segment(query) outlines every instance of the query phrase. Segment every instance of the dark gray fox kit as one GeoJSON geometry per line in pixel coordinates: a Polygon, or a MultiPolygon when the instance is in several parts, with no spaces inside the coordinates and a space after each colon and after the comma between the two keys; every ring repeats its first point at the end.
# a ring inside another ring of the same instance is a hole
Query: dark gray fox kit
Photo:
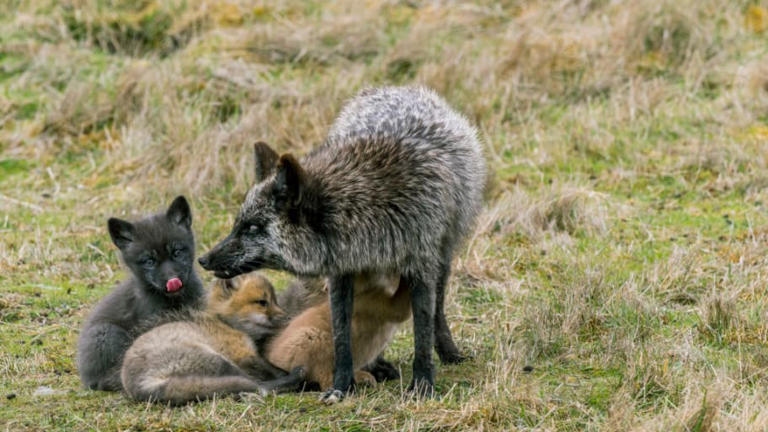
{"type": "Polygon", "coordinates": [[[249,274],[226,280],[217,280],[210,293],[206,310],[183,314],[175,321],[172,313],[170,322],[158,326],[139,336],[126,353],[122,368],[122,380],[127,394],[134,399],[179,405],[187,402],[243,392],[265,393],[299,389],[304,380],[304,372],[299,367],[287,375],[264,359],[259,351],[259,346],[282,326],[283,312],[275,302],[274,289],[267,279],[260,275],[249,274]]]}
{"type": "Polygon", "coordinates": [[[350,337],[350,324],[353,300],[353,280],[361,272],[398,273],[411,293],[415,350],[411,388],[420,393],[431,393],[434,381],[433,344],[443,363],[463,360],[452,338],[443,309],[445,291],[454,254],[473,226],[480,207],[485,178],[485,165],[475,129],[431,90],[411,87],[386,87],[366,90],[346,104],[324,143],[299,160],[288,154],[279,156],[265,144],[256,144],[259,179],[247,195],[230,234],[199,260],[201,265],[221,277],[230,277],[259,268],[281,269],[303,276],[329,276],[335,353],[333,389],[323,397],[337,399],[353,386],[353,367],[350,337]]]}
{"type": "Polygon", "coordinates": [[[191,227],[192,218],[190,208],[185,198],[180,196],[175,199],[166,212],[154,215],[132,223],[114,218],[109,219],[108,226],[111,239],[119,249],[124,263],[131,272],[131,277],[118,286],[97,304],[85,322],[78,341],[77,365],[83,384],[90,389],[110,391],[117,391],[121,389],[120,369],[123,356],[133,340],[135,328],[143,322],[168,311],[202,306],[203,287],[194,269],[194,239],[191,227]]]}

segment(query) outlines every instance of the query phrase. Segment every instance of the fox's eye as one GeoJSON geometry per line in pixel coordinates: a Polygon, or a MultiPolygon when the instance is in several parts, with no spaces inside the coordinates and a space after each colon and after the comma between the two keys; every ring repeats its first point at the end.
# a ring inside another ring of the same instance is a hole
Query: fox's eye
{"type": "Polygon", "coordinates": [[[262,230],[260,225],[254,224],[252,224],[248,226],[248,234],[251,235],[255,235],[259,234],[262,230]]]}
{"type": "Polygon", "coordinates": [[[253,303],[263,307],[267,307],[268,306],[268,302],[265,300],[254,300],[253,303]]]}

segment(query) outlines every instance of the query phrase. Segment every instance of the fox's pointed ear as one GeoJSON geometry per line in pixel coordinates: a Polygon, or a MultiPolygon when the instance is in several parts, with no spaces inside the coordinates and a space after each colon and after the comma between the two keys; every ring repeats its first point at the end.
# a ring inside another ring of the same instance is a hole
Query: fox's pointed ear
{"type": "Polygon", "coordinates": [[[229,279],[225,279],[221,280],[223,289],[227,292],[230,292],[236,289],[232,278],[229,279]]]}
{"type": "Polygon", "coordinates": [[[301,202],[304,191],[305,173],[302,167],[292,154],[283,154],[279,159],[277,166],[277,172],[274,185],[274,192],[277,205],[282,208],[288,208],[298,206],[301,202]]]}
{"type": "Polygon", "coordinates": [[[216,280],[213,286],[212,294],[216,299],[222,300],[228,298],[236,288],[232,279],[216,279],[216,280]]]}
{"type": "Polygon", "coordinates": [[[266,284],[268,289],[269,297],[269,303],[271,307],[274,314],[279,315],[285,315],[286,313],[284,309],[278,304],[277,296],[274,287],[267,279],[266,284]]]}
{"type": "Polygon", "coordinates": [[[171,204],[166,213],[166,218],[171,222],[189,229],[191,228],[192,218],[190,206],[184,196],[177,196],[171,204]]]}
{"type": "Polygon", "coordinates": [[[255,167],[254,171],[255,175],[254,179],[256,183],[260,183],[275,172],[276,165],[279,157],[277,153],[267,144],[265,142],[259,141],[254,144],[254,155],[255,167]]]}
{"type": "Polygon", "coordinates": [[[225,307],[225,303],[231,296],[234,290],[234,286],[231,279],[216,279],[209,294],[208,301],[208,306],[210,310],[217,311],[222,311],[225,307]]]}
{"type": "Polygon", "coordinates": [[[110,236],[114,244],[121,250],[125,250],[134,239],[133,225],[126,221],[116,218],[110,218],[108,221],[108,228],[110,236]]]}

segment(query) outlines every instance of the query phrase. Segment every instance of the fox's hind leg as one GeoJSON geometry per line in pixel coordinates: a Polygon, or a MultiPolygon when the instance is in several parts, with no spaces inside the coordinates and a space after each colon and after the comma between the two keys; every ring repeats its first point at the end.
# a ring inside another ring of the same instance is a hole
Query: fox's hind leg
{"type": "Polygon", "coordinates": [[[270,393],[280,393],[300,390],[304,384],[307,376],[305,369],[301,367],[296,367],[289,373],[273,380],[261,382],[261,388],[263,392],[270,393]]]}
{"type": "MultiPolygon", "coordinates": [[[[177,371],[175,375],[167,376],[157,376],[145,361],[126,361],[123,365],[122,377],[126,392],[134,399],[178,405],[198,400],[208,399],[216,395],[220,396],[245,392],[259,392],[266,393],[261,387],[259,382],[251,378],[239,367],[219,353],[201,350],[194,353],[194,363],[189,364],[177,371]]],[[[172,355],[173,353],[158,352],[159,355],[172,355]]]]}
{"type": "Polygon", "coordinates": [[[276,367],[260,355],[256,355],[250,357],[238,364],[251,377],[259,380],[266,381],[285,376],[286,372],[276,367]]]}
{"type": "Polygon", "coordinates": [[[120,374],[122,359],[132,340],[131,336],[121,327],[111,324],[98,324],[85,330],[78,347],[78,368],[83,382],[86,387],[93,390],[112,391],[118,391],[122,389],[120,374]]]}
{"type": "Polygon", "coordinates": [[[435,319],[435,278],[423,273],[416,273],[411,270],[410,274],[403,274],[404,281],[411,290],[413,320],[414,340],[413,381],[408,389],[420,395],[432,395],[434,380],[434,365],[432,359],[432,353],[435,337],[434,327],[435,319]]]}
{"type": "Polygon", "coordinates": [[[451,258],[450,255],[441,262],[440,274],[437,281],[436,290],[435,331],[435,347],[442,364],[453,364],[462,362],[468,358],[461,354],[454,341],[445,316],[444,304],[446,291],[451,270],[451,258]]]}
{"type": "Polygon", "coordinates": [[[148,399],[154,401],[169,403],[173,405],[180,405],[189,402],[209,399],[215,396],[222,396],[247,392],[259,392],[263,395],[267,393],[257,381],[243,375],[209,376],[191,376],[176,376],[168,378],[162,390],[148,399]]]}

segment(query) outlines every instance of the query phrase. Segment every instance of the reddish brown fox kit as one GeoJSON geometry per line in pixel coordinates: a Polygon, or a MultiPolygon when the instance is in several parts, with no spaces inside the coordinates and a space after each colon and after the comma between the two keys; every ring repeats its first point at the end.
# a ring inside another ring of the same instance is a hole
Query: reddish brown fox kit
{"type": "MultiPolygon", "coordinates": [[[[374,361],[391,339],[401,323],[409,319],[411,314],[410,290],[401,282],[399,275],[389,275],[362,273],[357,276],[354,282],[355,298],[352,320],[352,357],[356,383],[376,383],[372,374],[360,369],[374,361]]],[[[279,331],[267,346],[266,356],[271,364],[285,370],[301,367],[306,371],[306,381],[319,384],[321,388],[327,388],[333,384],[334,358],[334,348],[329,299],[326,297],[318,303],[308,308],[291,320],[283,330],[279,331]]]]}
{"type": "Polygon", "coordinates": [[[176,405],[196,400],[243,392],[266,392],[298,389],[305,377],[302,370],[295,370],[289,375],[269,364],[258,352],[258,344],[272,335],[279,328],[283,312],[276,303],[272,285],[263,276],[248,274],[229,280],[218,280],[211,291],[206,311],[194,313],[159,326],[140,336],[127,351],[121,373],[123,385],[129,396],[138,400],[148,400],[176,405]]]}

